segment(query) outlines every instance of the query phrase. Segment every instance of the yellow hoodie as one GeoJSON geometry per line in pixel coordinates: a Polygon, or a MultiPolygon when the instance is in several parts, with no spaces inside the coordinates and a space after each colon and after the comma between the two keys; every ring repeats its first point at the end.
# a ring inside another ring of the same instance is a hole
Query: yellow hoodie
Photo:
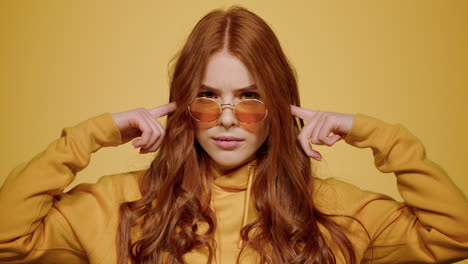
{"type": "MultiPolygon", "coordinates": [[[[119,220],[119,205],[123,202],[139,199],[141,196],[136,179],[145,172],[139,171],[103,176],[96,184],[81,184],[65,194],[63,189],[74,180],[76,173],[88,166],[91,154],[103,147],[121,145],[120,133],[114,122],[110,113],[104,113],[72,127],[64,128],[60,137],[30,161],[20,165],[11,172],[0,191],[0,263],[116,263],[116,232],[119,220]]],[[[319,209],[326,213],[353,216],[363,224],[369,236],[356,221],[340,220],[355,248],[359,261],[363,263],[385,263],[428,263],[456,261],[468,257],[468,202],[465,196],[451,181],[442,168],[426,158],[424,148],[420,141],[401,125],[391,125],[372,117],[357,113],[351,130],[344,139],[350,145],[361,148],[372,148],[376,168],[385,173],[395,172],[399,191],[406,202],[400,203],[385,195],[361,190],[349,184],[333,179],[321,180],[315,179],[314,201],[319,209]]],[[[250,187],[255,171],[255,160],[226,175],[220,175],[214,170],[216,177],[213,188],[212,206],[216,214],[218,225],[215,238],[219,246],[216,250],[216,264],[234,263],[239,252],[240,228],[258,217],[250,198],[250,187]]],[[[207,263],[207,250],[202,248],[188,253],[183,257],[187,263],[207,263]]],[[[241,263],[257,263],[257,256],[251,249],[241,255],[241,263]]],[[[342,257],[338,255],[338,263],[344,263],[342,257]]]]}

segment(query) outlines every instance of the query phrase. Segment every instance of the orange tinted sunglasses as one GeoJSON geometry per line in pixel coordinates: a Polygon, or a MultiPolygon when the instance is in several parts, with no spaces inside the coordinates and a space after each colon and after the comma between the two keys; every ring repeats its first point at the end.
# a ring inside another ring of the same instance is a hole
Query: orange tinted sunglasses
{"type": "Polygon", "coordinates": [[[248,99],[242,100],[235,104],[220,104],[213,99],[204,97],[199,97],[194,100],[188,107],[189,113],[196,121],[201,122],[212,122],[218,119],[221,114],[223,110],[223,105],[229,105],[233,107],[233,111],[235,116],[237,120],[244,123],[253,124],[257,123],[265,119],[268,113],[267,109],[265,105],[262,101],[255,99],[248,99]]]}

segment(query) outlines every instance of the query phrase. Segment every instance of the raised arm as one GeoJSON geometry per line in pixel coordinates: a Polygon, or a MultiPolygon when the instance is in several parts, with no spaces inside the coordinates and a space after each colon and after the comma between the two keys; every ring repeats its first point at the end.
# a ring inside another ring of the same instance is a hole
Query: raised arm
{"type": "Polygon", "coordinates": [[[373,192],[363,191],[352,185],[332,179],[326,180],[322,186],[322,204],[329,207],[323,209],[335,214],[352,216],[363,224],[365,232],[357,221],[350,220],[346,225],[349,229],[349,234],[363,263],[448,263],[463,259],[468,257],[468,202],[462,191],[456,187],[442,168],[427,158],[423,144],[401,124],[392,125],[375,118],[357,113],[351,130],[343,139],[350,145],[361,148],[370,148],[373,152],[375,167],[383,173],[394,173],[404,203],[397,202],[393,198],[373,192]]]}
{"type": "Polygon", "coordinates": [[[373,151],[375,167],[383,173],[395,173],[399,191],[404,200],[403,204],[385,195],[361,190],[354,186],[334,179],[323,181],[317,180],[315,202],[319,209],[329,214],[353,217],[337,218],[347,232],[355,247],[359,259],[366,263],[442,263],[468,258],[468,200],[460,189],[456,187],[442,168],[427,158],[423,144],[401,124],[393,125],[363,114],[352,115],[346,114],[311,110],[291,105],[292,114],[308,122],[298,136],[306,154],[320,161],[320,153],[312,149],[309,143],[331,146],[342,138],[350,145],[361,148],[369,148],[373,151]]]}
{"type": "Polygon", "coordinates": [[[111,146],[118,146],[121,142],[121,136],[119,130],[116,126],[110,113],[106,113],[85,121],[73,127],[67,127],[63,129],[60,138],[56,139],[43,151],[28,162],[20,165],[11,172],[0,190],[0,263],[21,263],[41,259],[53,253],[55,260],[61,260],[65,263],[85,263],[86,256],[74,235],[72,229],[60,211],[53,206],[55,198],[61,194],[64,188],[74,180],[76,173],[83,169],[88,165],[91,155],[102,147],[111,146]]]}
{"type": "Polygon", "coordinates": [[[164,129],[157,119],[174,111],[176,107],[174,102],[150,109],[139,108],[115,114],[106,113],[87,120],[73,127],[64,128],[59,138],[51,143],[45,150],[33,158],[30,162],[20,165],[11,172],[0,190],[0,263],[28,262],[41,263],[50,263],[51,259],[56,263],[88,263],[88,259],[99,262],[105,261],[101,257],[115,258],[115,239],[122,194],[118,200],[115,196],[114,178],[129,179],[125,186],[133,190],[133,194],[127,195],[129,199],[136,199],[139,193],[134,178],[138,173],[122,174],[122,177],[102,176],[96,184],[82,184],[65,194],[62,190],[73,181],[77,173],[88,165],[91,155],[102,147],[117,146],[138,137],[133,143],[136,148],[140,147],[140,153],[153,152],[158,148],[163,138],[164,129]],[[103,249],[109,254],[95,253],[97,247],[103,249]],[[105,236],[106,243],[97,240],[105,236]]]}

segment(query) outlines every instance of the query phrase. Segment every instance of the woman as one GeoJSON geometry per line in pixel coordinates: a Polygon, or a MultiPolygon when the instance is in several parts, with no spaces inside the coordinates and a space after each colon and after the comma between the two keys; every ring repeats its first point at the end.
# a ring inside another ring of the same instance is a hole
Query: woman
{"type": "Polygon", "coordinates": [[[468,257],[468,204],[464,195],[452,183],[444,171],[425,157],[424,148],[420,141],[401,125],[391,125],[369,116],[315,111],[301,108],[295,75],[273,32],[261,18],[243,8],[233,7],[226,11],[215,10],[202,18],[193,30],[180,53],[172,73],[169,104],[147,110],[142,108],[113,114],[105,113],[63,130],[61,136],[28,163],[20,165],[11,172],[0,193],[1,218],[0,223],[0,263],[295,263],[431,263],[456,261],[468,257]],[[331,146],[343,138],[351,146],[373,149],[376,167],[383,172],[394,172],[405,204],[384,195],[360,190],[353,186],[333,179],[321,180],[312,176],[310,158],[321,160],[320,153],[312,149],[311,144],[331,146]],[[62,191],[74,178],[76,173],[86,167],[92,153],[103,147],[116,146],[131,141],[142,153],[159,151],[149,169],[102,177],[97,184],[81,184],[66,194],[62,191]],[[164,129],[156,118],[168,115],[167,125],[164,129]]]}

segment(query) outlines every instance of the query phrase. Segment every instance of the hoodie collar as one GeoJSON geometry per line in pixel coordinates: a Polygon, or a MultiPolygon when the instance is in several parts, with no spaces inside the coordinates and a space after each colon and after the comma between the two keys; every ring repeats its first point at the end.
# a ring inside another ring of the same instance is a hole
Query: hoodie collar
{"type": "Polygon", "coordinates": [[[222,175],[213,167],[211,167],[211,171],[214,176],[214,184],[224,189],[232,189],[235,191],[239,191],[246,190],[248,187],[249,179],[252,180],[250,176],[251,172],[256,165],[256,159],[249,162],[234,170],[229,172],[226,174],[222,175]]]}
{"type": "MultiPolygon", "coordinates": [[[[251,215],[255,217],[256,213],[254,212],[249,213],[249,209],[254,210],[251,199],[251,190],[257,162],[253,160],[230,172],[226,174],[222,175],[214,168],[212,166],[211,171],[214,176],[214,185],[220,188],[225,191],[229,192],[233,192],[246,191],[243,204],[243,209],[242,222],[241,227],[245,226],[248,223],[249,215],[251,215]]],[[[240,250],[243,246],[243,240],[239,238],[238,247],[240,250]]],[[[220,253],[217,247],[216,254],[216,259],[220,259],[219,255],[220,253]]],[[[221,241],[219,237],[217,241],[221,241]]]]}

